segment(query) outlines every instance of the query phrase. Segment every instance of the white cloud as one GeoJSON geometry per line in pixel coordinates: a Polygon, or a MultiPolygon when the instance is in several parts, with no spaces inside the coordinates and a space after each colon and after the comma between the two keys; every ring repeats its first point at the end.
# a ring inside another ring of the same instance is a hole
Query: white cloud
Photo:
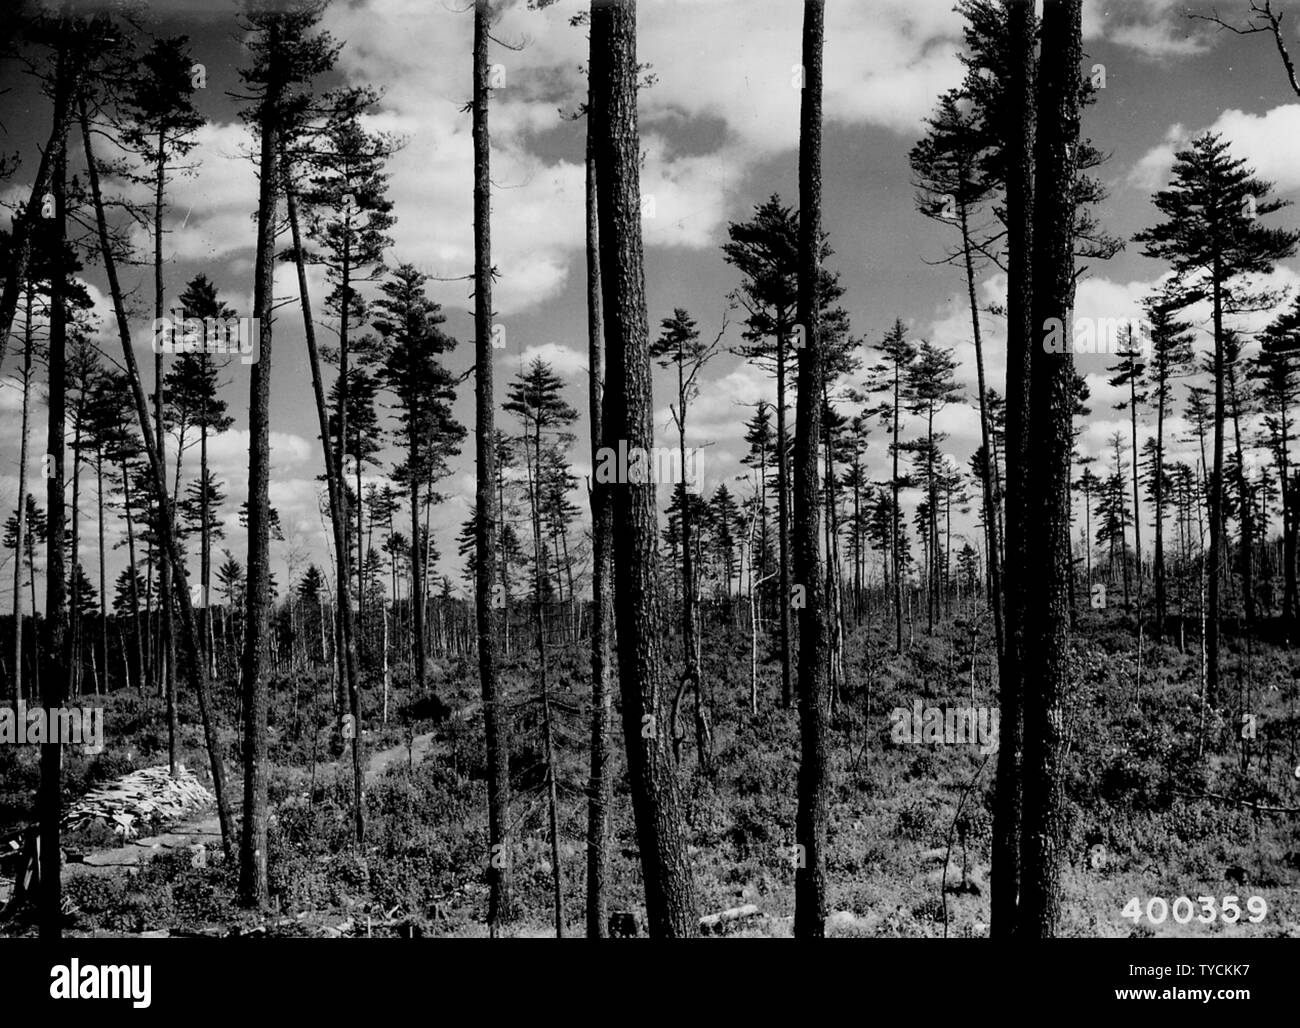
{"type": "Polygon", "coordinates": [[[1206,131],[1222,135],[1231,145],[1230,156],[1246,160],[1262,178],[1274,182],[1281,192],[1300,190],[1300,104],[1286,104],[1257,115],[1234,109],[1224,110],[1209,127],[1191,131],[1179,123],[1171,126],[1161,143],[1149,150],[1136,161],[1128,176],[1130,184],[1147,189],[1161,188],[1167,185],[1177,150],[1186,147],[1192,139],[1206,131]]]}
{"type": "Polygon", "coordinates": [[[1188,19],[1186,0],[1128,0],[1123,4],[1108,3],[1103,0],[1083,0],[1083,33],[1085,40],[1103,39],[1136,51],[1142,56],[1156,60],[1189,56],[1205,52],[1212,46],[1213,28],[1204,23],[1188,19]]]}
{"type": "Polygon", "coordinates": [[[588,364],[587,353],[573,347],[554,342],[528,345],[518,357],[508,361],[508,365],[514,369],[526,369],[534,359],[539,359],[550,365],[555,372],[566,379],[581,375],[584,381],[584,389],[588,364]]]}

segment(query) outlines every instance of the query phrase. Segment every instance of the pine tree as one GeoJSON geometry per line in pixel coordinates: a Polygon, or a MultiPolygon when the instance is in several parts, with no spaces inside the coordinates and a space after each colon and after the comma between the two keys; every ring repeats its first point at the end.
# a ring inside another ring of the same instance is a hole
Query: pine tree
{"type": "Polygon", "coordinates": [[[1153,202],[1165,220],[1134,236],[1146,255],[1169,263],[1179,278],[1211,299],[1214,352],[1214,455],[1209,477],[1210,574],[1207,619],[1207,700],[1215,703],[1219,678],[1220,569],[1222,561],[1224,522],[1224,452],[1226,405],[1225,316],[1253,304],[1247,277],[1268,272],[1278,261],[1294,254],[1300,232],[1263,226],[1260,219],[1281,209],[1286,202],[1270,197],[1273,184],[1256,178],[1246,161],[1230,156],[1228,143],[1213,133],[1203,133],[1176,154],[1170,187],[1154,194],[1153,202]]]}
{"type": "Polygon", "coordinates": [[[393,479],[406,488],[409,496],[412,538],[416,542],[412,574],[415,684],[422,695],[426,688],[425,596],[420,524],[421,486],[431,486],[448,473],[448,459],[465,437],[465,430],[452,415],[451,404],[455,396],[454,379],[437,358],[453,349],[456,342],[439,327],[446,320],[439,305],[424,294],[428,277],[409,264],[400,264],[381,285],[381,298],[374,303],[374,327],[383,341],[385,356],[381,379],[394,396],[406,458],[393,469],[393,479]]]}
{"type": "Polygon", "coordinates": [[[1140,405],[1146,405],[1148,399],[1144,388],[1140,390],[1146,371],[1146,364],[1141,360],[1142,352],[1134,339],[1131,327],[1126,343],[1117,353],[1118,362],[1109,369],[1113,374],[1108,381],[1111,387],[1129,386],[1129,402],[1115,405],[1116,410],[1129,409],[1131,427],[1132,493],[1133,498],[1134,556],[1136,582],[1137,616],[1140,640],[1143,612],[1143,574],[1141,536],[1141,511],[1139,489],[1139,477],[1140,467],[1137,431],[1138,410],[1140,405]]]}
{"type": "MultiPolygon", "coordinates": [[[[199,477],[187,487],[187,500],[180,502],[180,510],[187,524],[196,526],[200,537],[200,584],[203,606],[203,641],[210,668],[215,670],[211,616],[211,556],[213,539],[222,536],[217,510],[224,499],[213,481],[209,466],[208,445],[210,437],[227,431],[233,423],[225,401],[220,395],[219,365],[216,356],[205,349],[178,356],[165,382],[169,400],[199,432],[199,477]]],[[[215,284],[201,274],[190,280],[178,301],[188,318],[226,320],[236,313],[219,298],[215,284]]],[[[177,482],[181,476],[178,459],[177,482]]]]}
{"type": "MultiPolygon", "coordinates": [[[[154,319],[162,319],[166,310],[163,265],[163,229],[169,175],[194,147],[196,130],[205,122],[194,106],[195,85],[191,73],[193,63],[186,36],[157,39],[140,60],[124,100],[129,123],[122,140],[145,166],[137,180],[152,188],[151,226],[153,239],[154,319]]],[[[165,553],[160,551],[159,596],[163,685],[168,699],[171,764],[175,772],[176,655],[172,598],[172,570],[165,553]]],[[[154,358],[154,431],[160,443],[160,460],[165,461],[164,432],[166,397],[162,352],[156,350],[154,358]]]]}
{"type": "Polygon", "coordinates": [[[744,440],[749,448],[740,462],[755,471],[754,498],[757,505],[758,523],[758,541],[751,559],[754,566],[756,581],[768,580],[771,554],[771,545],[768,527],[769,517],[768,483],[772,473],[769,468],[775,445],[770,407],[765,401],[759,400],[754,415],[746,424],[744,440]]]}
{"type": "MultiPolygon", "coordinates": [[[[681,475],[677,491],[683,499],[689,494],[688,470],[694,466],[694,460],[688,461],[686,438],[689,404],[698,393],[698,377],[716,353],[721,335],[711,343],[702,340],[694,319],[683,308],[675,308],[673,315],[661,322],[662,335],[651,343],[650,354],[663,368],[675,367],[677,380],[677,401],[671,410],[678,431],[681,475]]],[[[712,735],[709,720],[708,687],[703,680],[699,648],[699,628],[696,609],[698,587],[695,575],[693,529],[690,503],[682,502],[681,506],[682,576],[682,629],[685,667],[678,695],[689,681],[695,695],[695,725],[698,761],[707,774],[711,765],[712,735]]]]}
{"type": "Polygon", "coordinates": [[[915,358],[907,367],[906,396],[910,412],[924,417],[927,425],[924,439],[913,445],[926,487],[928,510],[927,544],[931,553],[927,602],[928,627],[932,633],[937,612],[941,585],[938,559],[938,516],[939,458],[938,445],[947,435],[935,432],[934,418],[948,405],[960,401],[962,393],[955,383],[956,364],[950,351],[923,340],[917,347],[915,358]]]}
{"type": "Polygon", "coordinates": [[[1300,397],[1300,300],[1297,300],[1274,319],[1260,337],[1260,350],[1251,367],[1250,376],[1257,382],[1264,416],[1265,437],[1277,468],[1283,509],[1283,617],[1292,631],[1300,624],[1300,595],[1297,590],[1297,537],[1300,532],[1300,499],[1296,494],[1296,483],[1291,466],[1289,447],[1295,437],[1293,408],[1300,397]]]}
{"type": "Polygon", "coordinates": [[[250,451],[248,482],[249,532],[246,617],[242,675],[244,691],[244,803],[240,858],[240,894],[244,904],[261,908],[267,901],[266,779],[268,690],[265,675],[270,612],[269,411],[273,334],[273,282],[278,203],[282,193],[283,148],[303,114],[312,78],[331,68],[339,48],[328,34],[317,31],[324,6],[323,0],[306,0],[284,12],[248,6],[244,12],[251,63],[239,76],[251,93],[248,105],[241,113],[259,137],[259,190],[253,307],[260,329],[258,361],[252,365],[249,423],[250,451]]]}
{"type": "Polygon", "coordinates": [[[1165,441],[1164,428],[1171,401],[1172,380],[1186,373],[1192,360],[1190,325],[1177,319],[1177,308],[1183,302],[1174,291],[1168,290],[1148,298],[1144,303],[1150,332],[1150,362],[1146,373],[1156,412],[1156,432],[1151,477],[1153,500],[1156,512],[1153,570],[1156,616],[1155,632],[1157,640],[1162,639],[1167,619],[1167,594],[1163,528],[1165,503],[1165,441]]]}
{"type": "Polygon", "coordinates": [[[895,619],[895,650],[902,653],[902,589],[899,540],[897,536],[900,506],[899,499],[901,490],[908,482],[900,475],[899,456],[904,446],[901,437],[901,420],[909,395],[908,390],[912,375],[911,368],[918,354],[916,345],[908,341],[902,320],[897,318],[892,328],[875,348],[882,354],[882,360],[871,368],[867,390],[885,397],[874,410],[889,431],[892,470],[889,484],[892,508],[895,513],[889,546],[893,579],[893,600],[895,619]]]}
{"type": "Polygon", "coordinates": [[[714,544],[722,581],[722,593],[724,599],[730,600],[732,583],[737,572],[736,559],[737,535],[740,522],[739,508],[733,495],[724,482],[720,483],[709,501],[710,515],[714,530],[714,544]]]}
{"type": "Polygon", "coordinates": [[[537,358],[511,383],[503,409],[519,418],[523,429],[521,441],[526,457],[528,491],[533,533],[534,586],[533,591],[536,640],[539,664],[539,680],[547,780],[550,802],[556,932],[563,937],[562,893],[563,880],[558,851],[558,819],[555,787],[556,767],[553,749],[552,711],[549,681],[546,610],[552,592],[549,579],[547,550],[542,527],[546,499],[547,471],[543,453],[551,453],[551,446],[571,438],[565,430],[577,417],[577,412],[561,397],[562,383],[549,364],[537,358]],[[543,435],[549,440],[543,451],[543,435]]]}
{"type": "MultiPolygon", "coordinates": [[[[990,143],[989,128],[975,115],[969,91],[950,90],[941,97],[936,111],[927,121],[927,134],[910,152],[910,163],[919,189],[918,208],[929,217],[955,224],[960,233],[960,249],[944,256],[948,264],[960,262],[964,269],[975,354],[982,446],[986,453],[992,452],[987,404],[980,311],[976,296],[976,271],[986,260],[992,228],[979,222],[997,184],[985,173],[990,143]]],[[[989,568],[990,602],[994,615],[997,652],[1000,660],[1004,650],[999,553],[992,462],[987,460],[980,463],[984,501],[984,520],[989,568]]],[[[972,82],[967,88],[979,88],[972,82]]]]}

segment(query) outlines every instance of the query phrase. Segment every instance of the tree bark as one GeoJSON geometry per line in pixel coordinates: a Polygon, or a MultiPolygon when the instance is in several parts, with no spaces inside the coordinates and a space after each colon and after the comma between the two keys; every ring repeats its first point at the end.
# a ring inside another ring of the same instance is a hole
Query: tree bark
{"type": "Polygon", "coordinates": [[[1213,457],[1208,504],[1208,514],[1210,539],[1208,555],[1208,595],[1206,617],[1206,703],[1212,708],[1216,702],[1219,679],[1221,573],[1224,526],[1223,497],[1223,478],[1225,415],[1225,375],[1222,276],[1219,260],[1216,255],[1211,273],[1215,392],[1213,457]]]}
{"type": "MultiPolygon", "coordinates": [[[[311,308],[296,200],[290,177],[286,177],[283,184],[295,258],[314,397],[323,451],[334,543],[339,555],[339,583],[347,583],[349,575],[345,520],[346,514],[340,468],[329,445],[328,414],[321,372],[321,367],[311,308]]],[[[340,628],[350,712],[353,718],[353,735],[350,746],[353,766],[355,840],[359,846],[364,842],[365,828],[362,722],[358,668],[351,605],[340,607],[340,628]]]]}
{"type": "MultiPolygon", "coordinates": [[[[588,796],[586,927],[588,938],[604,938],[608,935],[607,906],[609,805],[612,791],[609,773],[609,732],[611,712],[610,673],[611,654],[612,512],[608,488],[593,475],[589,492],[592,515],[592,592],[591,669],[592,694],[590,766],[588,796]]],[[[589,91],[586,142],[586,257],[589,370],[589,411],[593,468],[598,466],[600,450],[605,446],[604,419],[604,363],[596,168],[591,113],[593,101],[589,91]]]]}
{"type": "Polygon", "coordinates": [[[778,606],[780,629],[782,672],[782,707],[789,710],[794,701],[794,674],[792,665],[791,564],[789,549],[790,537],[790,455],[786,445],[786,353],[788,328],[782,318],[778,320],[777,355],[776,451],[777,461],[778,523],[778,552],[780,596],[778,606]]]}
{"type": "Polygon", "coordinates": [[[1026,524],[1024,483],[1031,353],[1033,344],[1031,249],[1033,240],[1035,107],[1032,93],[1036,74],[1034,0],[1007,0],[1006,108],[1001,112],[1000,141],[1006,156],[1005,213],[1007,233],[1008,309],[1006,429],[1005,443],[1006,493],[1004,569],[1005,641],[999,684],[1000,736],[995,790],[992,860],[996,882],[990,901],[990,931],[995,938],[1015,933],[1020,884],[1021,774],[1024,729],[1022,703],[1024,685],[1021,655],[1025,605],[1023,552],[1026,524]]]}
{"type": "MultiPolygon", "coordinates": [[[[669,724],[663,704],[663,621],[659,603],[658,516],[654,483],[621,483],[611,487],[615,536],[624,542],[625,558],[614,565],[615,613],[623,723],[650,932],[655,937],[693,937],[699,932],[694,874],[688,856],[679,787],[669,748],[669,724]]],[[[602,288],[605,316],[607,373],[605,412],[608,442],[621,441],[649,452],[653,444],[653,399],[641,224],[637,110],[636,10],[634,0],[592,0],[591,85],[602,288]]]]}
{"type": "MultiPolygon", "coordinates": [[[[249,414],[248,539],[245,636],[242,669],[244,736],[244,799],[240,859],[240,897],[245,905],[261,908],[267,903],[267,734],[268,688],[264,673],[270,629],[269,464],[269,415],[275,246],[275,217],[280,188],[281,83],[276,77],[268,85],[257,116],[260,139],[260,170],[253,305],[259,328],[259,359],[252,365],[249,414]]],[[[275,22],[267,26],[269,52],[278,52],[282,28],[275,22]]],[[[343,567],[346,559],[341,553],[338,566],[343,567]]],[[[338,601],[346,603],[346,593],[338,601]]]]}
{"type": "MultiPolygon", "coordinates": [[[[20,446],[16,519],[15,556],[12,601],[14,621],[13,664],[13,686],[10,698],[16,703],[22,696],[22,661],[23,621],[21,605],[21,576],[24,552],[28,544],[26,539],[27,471],[33,351],[33,284],[30,277],[27,281],[22,384],[20,446]]],[[[32,610],[33,626],[37,623],[34,603],[32,610]]],[[[39,659],[39,645],[35,656],[39,659]]]]}
{"type": "Polygon", "coordinates": [[[496,466],[493,384],[490,143],[489,122],[490,99],[488,45],[491,12],[487,0],[476,0],[474,14],[473,71],[473,97],[475,272],[476,414],[476,583],[477,644],[481,692],[484,711],[488,785],[489,856],[488,869],[489,896],[488,925],[493,937],[512,916],[512,858],[510,833],[509,726],[497,669],[497,621],[493,602],[495,562],[499,559],[495,498],[496,466]]]}
{"type": "MultiPolygon", "coordinates": [[[[1024,668],[1033,667],[1037,689],[1025,693],[1024,808],[1020,926],[1023,934],[1040,938],[1056,936],[1060,919],[1060,867],[1063,825],[1061,767],[1064,726],[1063,697],[1069,683],[1070,629],[1069,588],[1069,496],[1075,385],[1072,353],[1053,354],[1038,345],[1032,347],[1027,469],[1033,468],[1032,484],[1025,474],[1021,485],[1032,488],[1033,498],[1027,503],[1026,566],[1035,570],[1021,582],[1025,601],[1024,668]]],[[[1074,199],[1080,116],[1081,0],[1046,0],[1043,17],[1042,52],[1037,93],[1040,120],[1035,144],[1036,172],[1033,235],[1033,327],[1045,326],[1053,319],[1072,324],[1074,276],[1073,242],[1074,199]]]]}
{"type": "Polygon", "coordinates": [[[988,601],[994,617],[995,643],[999,661],[1005,652],[1001,578],[996,510],[997,504],[993,481],[994,456],[987,407],[982,339],[975,285],[975,276],[967,206],[963,204],[960,210],[963,251],[976,361],[981,439],[985,457],[981,471],[984,505],[989,593],[988,601]]]}
{"type": "Polygon", "coordinates": [[[795,936],[802,939],[824,937],[826,908],[825,855],[827,833],[826,672],[827,627],[820,541],[820,498],[817,454],[821,431],[823,360],[818,304],[821,228],[822,79],[824,0],[805,0],[802,49],[804,76],[800,121],[799,176],[800,211],[798,277],[798,322],[802,326],[804,344],[799,352],[794,462],[794,573],[804,591],[804,604],[800,611],[800,651],[798,669],[801,748],[795,840],[800,858],[795,873],[795,936]]]}
{"type": "MultiPolygon", "coordinates": [[[[178,729],[175,665],[176,658],[172,614],[172,569],[165,550],[159,549],[160,646],[163,683],[167,704],[169,769],[172,776],[176,775],[176,753],[178,729]]],[[[155,320],[164,317],[164,284],[162,266],[162,232],[166,171],[166,132],[159,130],[155,164],[154,223],[154,260],[155,320]]],[[[162,351],[156,350],[154,358],[154,404],[155,434],[159,447],[159,458],[164,478],[166,474],[166,437],[164,423],[164,407],[165,391],[162,351]]],[[[179,485],[179,468],[176,481],[179,485]]]]}
{"type": "MultiPolygon", "coordinates": [[[[67,270],[65,248],[66,226],[66,133],[61,131],[51,143],[52,159],[53,226],[50,236],[52,262],[49,295],[47,461],[47,565],[45,645],[46,668],[42,678],[42,701],[47,712],[61,706],[65,698],[68,661],[68,613],[66,596],[64,472],[66,412],[67,270]]],[[[60,832],[62,748],[58,736],[41,744],[37,803],[40,847],[39,860],[40,887],[38,903],[39,934],[42,939],[61,939],[62,909],[60,832]]],[[[54,82],[54,121],[56,129],[68,123],[73,85],[69,77],[69,57],[65,48],[59,47],[54,82]]]]}

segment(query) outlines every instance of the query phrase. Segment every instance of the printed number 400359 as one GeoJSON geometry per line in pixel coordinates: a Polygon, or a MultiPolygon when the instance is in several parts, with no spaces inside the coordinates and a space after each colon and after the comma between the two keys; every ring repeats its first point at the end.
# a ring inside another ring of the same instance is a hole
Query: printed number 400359
{"type": "MultiPolygon", "coordinates": [[[[1205,924],[1213,923],[1218,916],[1226,924],[1234,924],[1241,920],[1242,913],[1237,896],[1225,896],[1216,909],[1217,899],[1211,896],[1199,896],[1194,903],[1190,897],[1182,896],[1172,901],[1172,916],[1175,923],[1186,924],[1195,919],[1205,924]],[[1201,912],[1195,911],[1198,904],[1201,912]]],[[[1156,897],[1148,900],[1144,910],[1139,899],[1132,898],[1122,910],[1122,916],[1139,923],[1144,915],[1151,924],[1162,924],[1171,913],[1170,904],[1162,898],[1156,897]]],[[[1246,908],[1250,915],[1245,919],[1252,923],[1261,923],[1267,915],[1268,907],[1263,897],[1253,896],[1246,900],[1246,908]]]]}

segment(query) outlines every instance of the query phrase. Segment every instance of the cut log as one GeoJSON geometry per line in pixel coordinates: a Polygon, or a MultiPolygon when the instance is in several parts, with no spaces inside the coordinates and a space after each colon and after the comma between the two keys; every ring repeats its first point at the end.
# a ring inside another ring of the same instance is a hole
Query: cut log
{"type": "Polygon", "coordinates": [[[762,916],[756,904],[746,904],[739,907],[732,908],[704,916],[699,921],[701,935],[722,935],[737,923],[762,916]]]}

